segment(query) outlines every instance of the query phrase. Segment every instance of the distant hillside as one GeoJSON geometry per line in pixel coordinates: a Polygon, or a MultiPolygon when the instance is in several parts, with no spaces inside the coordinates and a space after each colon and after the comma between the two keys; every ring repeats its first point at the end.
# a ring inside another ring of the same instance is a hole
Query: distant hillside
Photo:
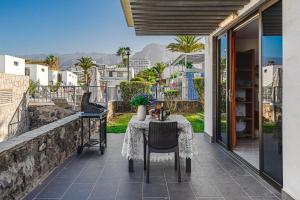
{"type": "MultiPolygon", "coordinates": [[[[131,57],[137,59],[149,59],[152,65],[158,62],[167,62],[176,58],[179,54],[177,53],[173,53],[167,50],[165,45],[157,44],[153,43],[146,46],[139,52],[133,53],[135,54],[131,57]]],[[[91,57],[98,63],[109,65],[112,65],[120,63],[121,61],[120,57],[113,53],[112,54],[98,53],[92,52],[94,53],[82,53],[60,54],[54,54],[54,55],[59,57],[61,66],[70,66],[74,65],[77,61],[78,58],[85,56],[87,56],[91,57]]],[[[31,55],[24,55],[18,56],[27,59],[41,60],[45,59],[48,55],[44,54],[35,54],[31,55]]]]}

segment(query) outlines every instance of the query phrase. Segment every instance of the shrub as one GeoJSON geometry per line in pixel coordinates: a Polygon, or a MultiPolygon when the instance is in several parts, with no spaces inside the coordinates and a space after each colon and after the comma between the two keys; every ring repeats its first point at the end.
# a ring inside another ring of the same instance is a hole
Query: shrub
{"type": "Polygon", "coordinates": [[[31,80],[29,82],[29,90],[28,88],[29,92],[29,95],[32,96],[33,96],[36,91],[37,87],[37,84],[31,80]]]}
{"type": "Polygon", "coordinates": [[[61,82],[56,82],[56,84],[55,85],[51,85],[49,86],[50,90],[50,92],[57,92],[60,86],[61,86],[61,82]]]}
{"type": "Polygon", "coordinates": [[[171,89],[173,90],[165,90],[164,93],[164,97],[168,100],[173,100],[177,98],[179,94],[178,90],[177,90],[171,89]]]}
{"type": "Polygon", "coordinates": [[[198,94],[198,99],[202,106],[203,109],[204,107],[204,78],[203,78],[197,77],[199,78],[195,78],[193,79],[194,87],[195,89],[198,94]]]}
{"type": "Polygon", "coordinates": [[[135,81],[144,82],[145,80],[143,78],[139,77],[134,77],[136,78],[132,78],[131,81],[135,81]]]}
{"type": "Polygon", "coordinates": [[[138,94],[142,93],[149,94],[150,89],[150,85],[148,82],[132,81],[123,81],[120,83],[121,95],[123,102],[129,104],[132,98],[138,94]]]}
{"type": "Polygon", "coordinates": [[[144,106],[150,105],[155,103],[156,101],[151,94],[140,94],[138,95],[133,97],[130,103],[131,103],[132,106],[137,107],[141,105],[146,105],[144,106]]]}
{"type": "Polygon", "coordinates": [[[178,98],[179,94],[178,90],[170,89],[172,90],[166,90],[164,91],[164,95],[166,102],[165,100],[166,106],[169,110],[170,109],[171,112],[176,112],[177,108],[177,103],[176,99],[178,98]]]}

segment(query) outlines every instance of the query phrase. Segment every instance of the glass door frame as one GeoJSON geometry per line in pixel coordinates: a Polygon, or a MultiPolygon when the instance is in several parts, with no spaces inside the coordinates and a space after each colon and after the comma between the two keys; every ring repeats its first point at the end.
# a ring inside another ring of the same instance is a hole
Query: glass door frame
{"type": "Polygon", "coordinates": [[[263,132],[262,133],[263,127],[263,101],[262,94],[263,88],[262,78],[263,80],[262,73],[262,61],[263,48],[262,44],[263,30],[263,12],[265,11],[277,3],[281,1],[282,0],[271,0],[259,9],[259,16],[260,14],[259,21],[259,99],[259,149],[259,171],[260,175],[266,179],[269,183],[273,185],[276,189],[281,190],[282,186],[282,184],[278,183],[275,179],[270,176],[265,172],[264,171],[264,157],[265,157],[264,153],[263,132]]]}
{"type": "Polygon", "coordinates": [[[231,123],[232,111],[231,102],[228,93],[228,89],[231,89],[232,85],[231,74],[232,66],[232,35],[236,27],[240,25],[248,19],[258,14],[259,26],[259,37],[258,42],[259,50],[258,48],[259,61],[258,65],[259,69],[259,92],[258,96],[259,106],[259,144],[259,169],[252,167],[252,165],[242,158],[234,154],[241,160],[251,168],[258,172],[266,181],[273,185],[277,189],[281,191],[282,185],[277,182],[272,178],[263,172],[264,166],[263,138],[262,131],[262,72],[262,32],[263,28],[262,19],[262,12],[266,10],[281,0],[270,0],[259,8],[251,12],[240,20],[230,26],[223,31],[213,36],[213,46],[216,50],[212,52],[215,56],[213,58],[214,62],[213,66],[215,67],[214,76],[214,89],[216,92],[214,96],[214,101],[215,109],[213,110],[214,116],[214,120],[213,124],[214,128],[214,142],[216,142],[228,150],[232,152],[231,143],[231,123]],[[227,86],[227,99],[226,97],[227,105],[226,107],[227,111],[227,140],[226,145],[218,141],[217,136],[219,130],[218,123],[220,119],[218,114],[219,110],[219,40],[225,33],[227,37],[227,86]]]}
{"type": "Polygon", "coordinates": [[[231,125],[231,116],[230,95],[231,79],[230,72],[231,74],[231,65],[229,49],[231,49],[230,44],[230,40],[231,42],[230,35],[231,37],[230,31],[224,31],[224,32],[220,34],[216,37],[215,38],[216,46],[215,44],[216,50],[216,58],[215,56],[216,62],[216,83],[215,90],[216,88],[215,102],[216,108],[215,112],[216,116],[215,131],[216,129],[215,136],[215,142],[219,143],[222,146],[229,150],[230,148],[230,134],[229,134],[231,130],[230,123],[231,125]],[[219,40],[224,36],[226,36],[226,68],[227,72],[226,89],[226,139],[226,143],[219,141],[217,136],[220,132],[220,128],[219,124],[221,120],[220,117],[220,109],[219,96],[220,70],[220,49],[219,40]]]}

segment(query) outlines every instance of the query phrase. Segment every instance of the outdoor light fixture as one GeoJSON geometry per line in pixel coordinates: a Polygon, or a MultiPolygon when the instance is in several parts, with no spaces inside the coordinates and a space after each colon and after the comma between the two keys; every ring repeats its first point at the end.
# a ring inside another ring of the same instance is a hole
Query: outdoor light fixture
{"type": "Polygon", "coordinates": [[[131,51],[130,47],[126,47],[125,50],[125,52],[127,56],[127,80],[129,81],[130,80],[129,71],[129,59],[131,51]]]}

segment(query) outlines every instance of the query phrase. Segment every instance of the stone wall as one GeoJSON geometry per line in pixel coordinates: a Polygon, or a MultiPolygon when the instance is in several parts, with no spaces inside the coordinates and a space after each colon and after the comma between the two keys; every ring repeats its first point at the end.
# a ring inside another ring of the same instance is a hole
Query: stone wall
{"type": "MultiPolygon", "coordinates": [[[[176,101],[170,101],[172,102],[176,102],[177,107],[176,112],[180,113],[184,113],[199,112],[203,110],[201,103],[198,101],[180,100],[176,101]]],[[[129,112],[133,112],[128,105],[123,105],[125,104],[121,101],[109,101],[108,104],[108,119],[110,119],[112,117],[117,113],[129,112]]],[[[158,101],[158,103],[164,103],[165,107],[166,105],[166,101],[158,101]]]]}
{"type": "Polygon", "coordinates": [[[0,73],[0,107],[0,142],[6,139],[8,135],[8,125],[14,114],[24,94],[27,90],[29,86],[29,77],[25,76],[0,73]]]}
{"type": "Polygon", "coordinates": [[[0,200],[14,200],[19,199],[35,187],[56,167],[64,162],[68,157],[74,153],[80,141],[81,126],[78,113],[65,118],[25,133],[21,135],[0,143],[0,200]]]}

